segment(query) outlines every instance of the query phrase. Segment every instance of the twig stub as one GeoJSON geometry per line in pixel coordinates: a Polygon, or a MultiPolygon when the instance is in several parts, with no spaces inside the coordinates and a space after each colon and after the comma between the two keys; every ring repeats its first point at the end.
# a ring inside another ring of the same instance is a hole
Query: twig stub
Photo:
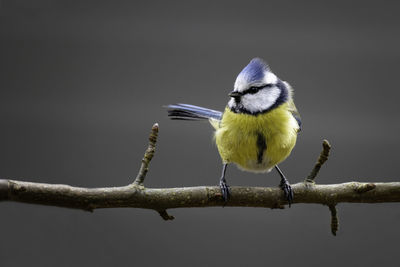
{"type": "Polygon", "coordinates": [[[356,192],[361,194],[372,190],[375,189],[376,185],[373,183],[365,183],[361,184],[357,183],[354,189],[356,192]]]}
{"type": "Polygon", "coordinates": [[[336,205],[329,205],[329,209],[331,214],[331,232],[335,237],[338,230],[339,224],[337,213],[336,205]]]}
{"type": "Polygon", "coordinates": [[[169,213],[165,210],[162,210],[158,211],[159,215],[165,220],[167,221],[168,220],[174,220],[175,218],[174,216],[167,214],[169,213]]]}
{"type": "Polygon", "coordinates": [[[148,171],[148,168],[149,164],[153,157],[155,152],[155,148],[157,140],[158,135],[159,127],[158,123],[155,123],[152,127],[151,132],[149,138],[149,144],[147,149],[145,152],[140,169],[137,175],[133,184],[137,186],[143,185],[144,180],[148,171]]]}
{"type": "Polygon", "coordinates": [[[331,147],[331,146],[327,140],[323,140],[322,147],[323,145],[323,150],[322,150],[316,163],[313,169],[309,175],[305,180],[305,182],[312,183],[314,183],[315,178],[320,170],[322,166],[328,159],[331,147]]]}

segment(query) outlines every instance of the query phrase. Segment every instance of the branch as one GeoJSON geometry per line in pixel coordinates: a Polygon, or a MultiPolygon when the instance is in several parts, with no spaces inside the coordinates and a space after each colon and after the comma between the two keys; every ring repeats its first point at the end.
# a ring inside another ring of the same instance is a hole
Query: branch
{"type": "MultiPolygon", "coordinates": [[[[163,219],[168,220],[175,219],[165,210],[175,208],[206,207],[222,206],[240,207],[284,208],[287,202],[281,189],[274,187],[231,187],[231,197],[227,204],[223,201],[219,186],[208,186],[173,188],[145,188],[143,184],[150,162],[154,154],[158,130],[158,125],[154,124],[149,140],[149,146],[144,156],[140,170],[134,182],[130,185],[119,187],[92,188],[74,187],[69,185],[36,183],[12,180],[0,179],[0,201],[11,201],[79,209],[87,211],[103,208],[118,208],[123,207],[151,209],[157,211],[163,219]]],[[[328,157],[329,151],[326,146],[328,142],[324,140],[323,150],[316,165],[308,178],[312,180],[312,184],[307,181],[291,185],[295,196],[293,204],[306,203],[313,203],[327,205],[330,209],[332,217],[331,224],[332,233],[336,234],[338,224],[336,204],[345,202],[350,203],[371,203],[400,202],[400,182],[384,183],[369,183],[351,182],[340,184],[319,185],[313,182],[319,170],[328,157]]]]}
{"type": "MultiPolygon", "coordinates": [[[[73,187],[69,185],[37,183],[0,179],[0,201],[12,201],[80,209],[90,211],[101,208],[117,208],[124,207],[152,209],[158,211],[174,208],[205,207],[211,207],[216,206],[280,208],[287,203],[281,189],[273,187],[231,187],[232,196],[229,201],[225,204],[221,196],[220,188],[216,186],[208,186],[173,188],[147,188],[130,185],[119,187],[91,188],[73,187]]],[[[369,203],[400,202],[400,182],[386,183],[368,183],[351,182],[341,184],[319,185],[308,186],[303,183],[292,184],[295,196],[293,204],[304,203],[313,203],[327,205],[331,205],[344,202],[353,203],[369,203]],[[360,192],[360,188],[373,185],[374,189],[364,192],[360,192]]]]}

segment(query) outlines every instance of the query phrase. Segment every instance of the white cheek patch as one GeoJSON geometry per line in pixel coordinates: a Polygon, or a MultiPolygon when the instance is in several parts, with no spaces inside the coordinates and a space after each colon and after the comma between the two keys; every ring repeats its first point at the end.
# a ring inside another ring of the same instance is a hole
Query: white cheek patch
{"type": "Polygon", "coordinates": [[[247,94],[243,95],[241,99],[241,103],[244,109],[248,111],[256,113],[256,112],[260,112],[266,110],[276,103],[276,102],[280,95],[281,91],[278,87],[274,86],[275,87],[268,88],[261,90],[255,94],[247,94]]]}

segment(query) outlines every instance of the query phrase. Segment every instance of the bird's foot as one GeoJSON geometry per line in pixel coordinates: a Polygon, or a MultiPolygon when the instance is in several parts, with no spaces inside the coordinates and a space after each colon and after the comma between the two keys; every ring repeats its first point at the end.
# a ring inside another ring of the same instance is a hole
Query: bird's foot
{"type": "Polygon", "coordinates": [[[288,201],[289,207],[289,209],[292,203],[293,203],[294,195],[292,188],[287,179],[282,179],[280,184],[279,187],[284,191],[284,195],[287,201],[288,201]]]}
{"type": "Polygon", "coordinates": [[[219,184],[220,190],[221,188],[222,197],[225,203],[225,205],[228,201],[230,197],[230,189],[226,182],[227,181],[221,180],[219,184]]]}

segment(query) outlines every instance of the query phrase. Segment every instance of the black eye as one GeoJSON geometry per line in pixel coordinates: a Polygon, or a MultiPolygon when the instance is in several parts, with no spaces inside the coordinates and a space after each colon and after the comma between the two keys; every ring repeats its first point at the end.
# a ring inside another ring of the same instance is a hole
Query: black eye
{"type": "Polygon", "coordinates": [[[261,88],[264,88],[262,87],[251,87],[247,90],[246,90],[248,93],[253,94],[257,93],[261,88]]]}
{"type": "Polygon", "coordinates": [[[246,90],[245,89],[245,93],[254,94],[255,94],[260,90],[266,88],[271,87],[274,85],[272,84],[266,84],[262,86],[253,86],[246,90]]]}

